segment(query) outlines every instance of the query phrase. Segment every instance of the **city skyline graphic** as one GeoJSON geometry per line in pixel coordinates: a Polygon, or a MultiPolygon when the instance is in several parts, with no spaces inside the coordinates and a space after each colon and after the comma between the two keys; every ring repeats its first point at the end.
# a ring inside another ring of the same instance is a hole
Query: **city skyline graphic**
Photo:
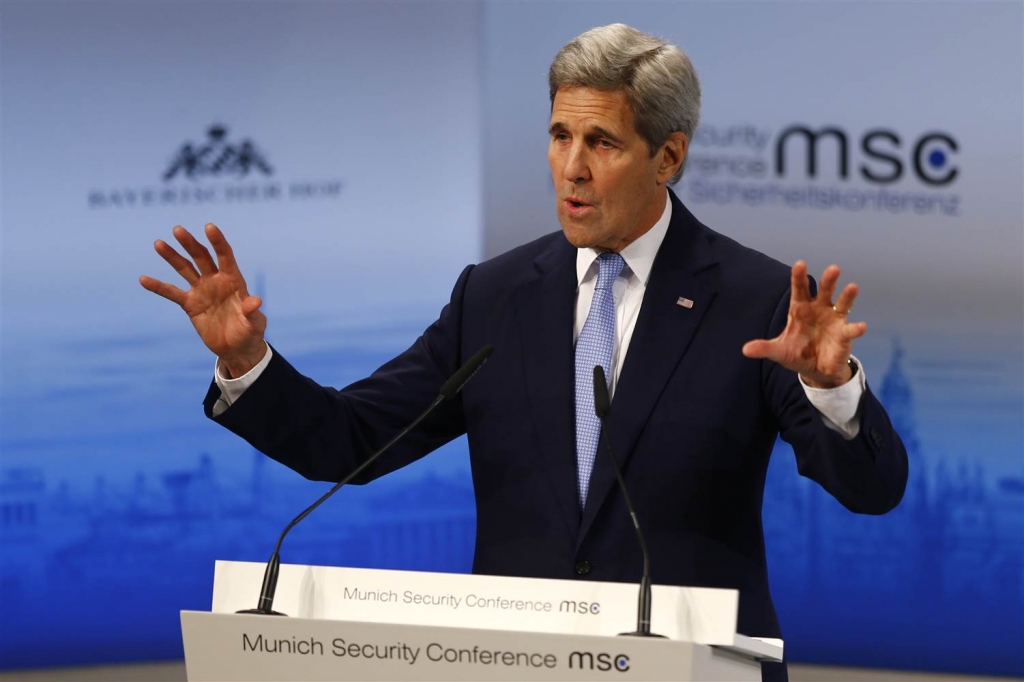
{"type": "MultiPolygon", "coordinates": [[[[1016,643],[1024,634],[1020,617],[1024,603],[1024,478],[988,473],[981,458],[935,459],[922,452],[912,386],[904,370],[906,350],[894,340],[890,363],[877,390],[908,450],[912,472],[904,500],[894,512],[881,517],[852,515],[810,481],[798,476],[790,447],[779,440],[770,466],[764,504],[764,526],[772,584],[791,660],[889,667],[912,661],[918,667],[1017,674],[1023,669],[1016,643]],[[862,629],[872,638],[868,650],[849,635],[862,629]],[[887,649],[883,641],[902,642],[887,649]]],[[[280,528],[327,486],[304,480],[240,442],[228,452],[199,451],[173,465],[116,476],[100,473],[89,476],[24,464],[0,468],[0,583],[6,617],[0,627],[0,658],[6,668],[180,657],[179,609],[209,609],[215,559],[265,561],[280,528]]],[[[471,570],[475,531],[475,509],[464,437],[411,467],[363,487],[348,488],[291,533],[282,550],[283,562],[453,572],[471,570]]],[[[380,364],[388,355],[383,348],[357,354],[344,350],[351,371],[380,364]]],[[[335,355],[314,353],[297,357],[303,366],[337,364],[335,355]]]]}

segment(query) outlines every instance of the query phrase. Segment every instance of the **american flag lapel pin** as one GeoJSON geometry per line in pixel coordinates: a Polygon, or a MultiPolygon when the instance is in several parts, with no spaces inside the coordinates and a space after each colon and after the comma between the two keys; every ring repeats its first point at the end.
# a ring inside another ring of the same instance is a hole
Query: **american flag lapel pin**
{"type": "Polygon", "coordinates": [[[679,296],[676,303],[677,305],[687,309],[691,309],[694,305],[694,301],[688,298],[679,296]]]}

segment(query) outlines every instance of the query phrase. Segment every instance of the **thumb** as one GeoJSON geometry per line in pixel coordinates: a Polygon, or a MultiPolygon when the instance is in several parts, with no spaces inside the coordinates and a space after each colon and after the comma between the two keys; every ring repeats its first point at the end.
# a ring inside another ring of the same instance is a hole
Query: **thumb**
{"type": "Polygon", "coordinates": [[[742,348],[742,352],[744,356],[749,358],[758,359],[769,357],[773,348],[772,342],[765,340],[753,340],[746,343],[742,348]]]}
{"type": "Polygon", "coordinates": [[[262,300],[256,296],[249,296],[241,302],[242,313],[247,317],[258,311],[262,304],[262,300]]]}

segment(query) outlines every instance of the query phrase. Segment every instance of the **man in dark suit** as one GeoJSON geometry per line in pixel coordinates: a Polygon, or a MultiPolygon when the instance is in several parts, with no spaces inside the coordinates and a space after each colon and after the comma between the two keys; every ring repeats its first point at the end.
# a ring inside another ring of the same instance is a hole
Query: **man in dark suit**
{"type": "MultiPolygon", "coordinates": [[[[760,511],[767,464],[777,433],[793,445],[801,473],[815,480],[854,512],[878,514],[892,509],[902,497],[907,475],[906,451],[849,352],[867,326],[846,320],[858,289],[848,284],[833,302],[840,270],[828,267],[815,296],[802,261],[788,268],[701,225],[667,187],[680,176],[699,110],[699,85],[689,61],[678,49],[628,27],[616,25],[590,30],[565,46],[551,67],[550,161],[562,230],[462,272],[447,307],[411,348],[363,380],[337,392],[302,376],[262,340],[266,321],[239,272],[228,244],[216,226],[205,228],[219,262],[180,226],[173,232],[196,265],[159,240],[155,248],[190,284],[188,292],[144,276],[143,286],[182,305],[219,364],[205,404],[209,415],[263,452],[310,478],[338,481],[411,420],[436,396],[442,383],[478,348],[494,343],[494,354],[475,380],[361,476],[362,483],[405,465],[464,433],[468,434],[478,515],[475,573],[609,581],[638,581],[642,562],[610,462],[596,454],[601,428],[593,414],[592,369],[603,365],[613,397],[609,436],[648,538],[654,582],[740,589],[739,631],[756,636],[782,636],[769,593],[760,511]]],[[[766,678],[785,679],[784,666],[765,666],[766,678]]]]}

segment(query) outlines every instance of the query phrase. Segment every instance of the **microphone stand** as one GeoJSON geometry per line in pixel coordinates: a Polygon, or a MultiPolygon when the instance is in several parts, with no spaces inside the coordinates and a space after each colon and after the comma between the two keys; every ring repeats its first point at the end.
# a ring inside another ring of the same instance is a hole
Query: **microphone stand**
{"type": "Polygon", "coordinates": [[[423,421],[439,405],[446,400],[454,397],[479,370],[493,350],[492,344],[482,348],[446,381],[436,398],[425,411],[358,467],[340,481],[292,520],[281,533],[266,567],[260,595],[256,609],[238,611],[239,614],[249,614],[283,616],[288,615],[272,610],[280,568],[280,549],[283,541],[288,532],[337,491],[352,480],[369,466],[381,455],[423,421]]]}
{"type": "Polygon", "coordinates": [[[611,462],[615,472],[618,484],[635,529],[643,557],[643,572],[638,601],[637,629],[632,632],[622,633],[618,636],[661,638],[666,637],[651,632],[651,613],[652,599],[649,554],[641,528],[618,464],[611,449],[609,429],[607,419],[611,407],[607,384],[603,368],[598,364],[593,370],[594,380],[595,411],[602,425],[605,449],[608,458],[611,462]]]}

